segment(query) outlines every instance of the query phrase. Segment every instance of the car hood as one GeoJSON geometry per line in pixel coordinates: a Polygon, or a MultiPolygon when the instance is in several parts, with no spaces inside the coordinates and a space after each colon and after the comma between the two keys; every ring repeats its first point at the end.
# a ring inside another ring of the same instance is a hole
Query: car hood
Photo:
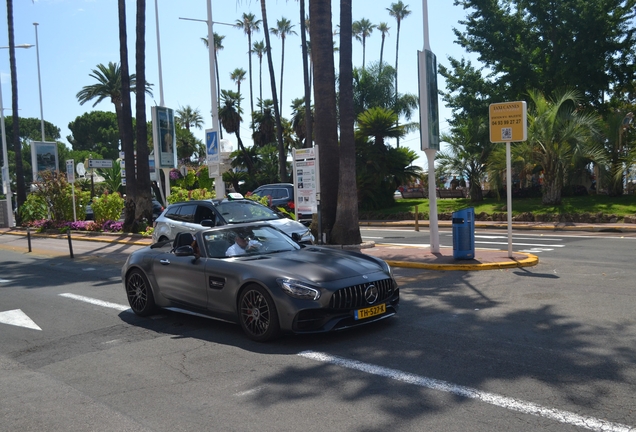
{"type": "Polygon", "coordinates": [[[262,268],[259,272],[264,271],[270,274],[274,273],[278,277],[287,277],[306,281],[316,284],[325,283],[343,279],[352,278],[379,272],[385,272],[385,268],[373,257],[349,252],[317,247],[307,247],[296,251],[238,258],[243,262],[252,266],[262,268]]]}
{"type": "Polygon", "coordinates": [[[302,234],[309,229],[297,221],[285,218],[281,218],[283,219],[269,220],[266,222],[274,226],[287,234],[296,233],[302,234]]]}

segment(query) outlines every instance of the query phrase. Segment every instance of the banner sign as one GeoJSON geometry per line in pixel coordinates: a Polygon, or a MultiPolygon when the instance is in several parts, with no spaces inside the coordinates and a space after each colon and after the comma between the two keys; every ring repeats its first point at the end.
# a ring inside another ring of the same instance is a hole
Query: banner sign
{"type": "Polygon", "coordinates": [[[57,171],[59,165],[57,143],[53,142],[33,142],[31,146],[33,181],[41,180],[39,173],[45,171],[57,171]]]}
{"type": "Polygon", "coordinates": [[[67,180],[70,183],[74,183],[75,179],[75,175],[74,160],[66,160],[66,164],[67,180]]]}
{"type": "Polygon", "coordinates": [[[319,176],[318,145],[313,148],[293,149],[293,162],[295,195],[295,205],[296,215],[301,214],[310,214],[317,213],[317,195],[320,191],[319,176]]]}
{"type": "Polygon", "coordinates": [[[166,107],[152,106],[152,113],[153,139],[154,144],[155,154],[159,154],[159,168],[177,168],[176,139],[174,113],[172,109],[166,107]]]}

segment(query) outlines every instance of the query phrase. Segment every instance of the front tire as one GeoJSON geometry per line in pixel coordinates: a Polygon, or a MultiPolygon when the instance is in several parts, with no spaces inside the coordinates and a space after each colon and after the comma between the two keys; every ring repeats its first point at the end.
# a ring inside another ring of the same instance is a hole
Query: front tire
{"type": "Polygon", "coordinates": [[[258,342],[265,342],[277,337],[280,331],[280,325],[276,308],[273,300],[267,291],[263,288],[257,285],[250,285],[241,294],[239,300],[239,321],[243,330],[247,335],[251,339],[258,342]]]}
{"type": "Polygon", "coordinates": [[[140,316],[147,316],[152,314],[156,309],[154,298],[148,279],[142,271],[138,269],[133,269],[128,275],[126,279],[126,292],[129,304],[134,313],[140,316]]]}

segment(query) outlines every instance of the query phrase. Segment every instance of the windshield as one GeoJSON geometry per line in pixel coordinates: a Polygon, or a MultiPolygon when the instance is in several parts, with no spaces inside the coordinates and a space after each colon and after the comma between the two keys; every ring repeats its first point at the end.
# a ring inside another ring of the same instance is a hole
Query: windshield
{"type": "Polygon", "coordinates": [[[257,226],[245,226],[229,227],[203,233],[204,244],[209,258],[223,258],[244,255],[266,255],[275,253],[292,251],[300,249],[299,245],[286,235],[280,231],[270,226],[257,226]]]}
{"type": "Polygon", "coordinates": [[[217,209],[222,216],[226,223],[236,223],[262,221],[273,220],[279,219],[279,216],[272,210],[267,207],[252,201],[246,200],[240,201],[228,201],[218,204],[217,209]]]}

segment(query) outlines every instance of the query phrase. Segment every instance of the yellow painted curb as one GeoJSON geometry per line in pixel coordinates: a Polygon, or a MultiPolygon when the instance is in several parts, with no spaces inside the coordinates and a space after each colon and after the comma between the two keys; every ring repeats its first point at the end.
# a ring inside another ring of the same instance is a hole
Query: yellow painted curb
{"type": "Polygon", "coordinates": [[[525,255],[527,258],[517,261],[498,262],[483,264],[430,264],[418,262],[385,260],[390,265],[394,267],[426,269],[444,271],[467,271],[490,270],[536,266],[540,259],[535,255],[527,253],[515,252],[517,254],[525,255]]]}

